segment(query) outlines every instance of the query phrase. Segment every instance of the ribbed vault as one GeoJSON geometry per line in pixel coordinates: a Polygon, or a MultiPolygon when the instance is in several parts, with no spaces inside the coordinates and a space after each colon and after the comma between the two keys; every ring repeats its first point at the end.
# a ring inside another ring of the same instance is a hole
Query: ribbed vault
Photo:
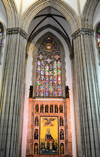
{"type": "Polygon", "coordinates": [[[78,25],[77,19],[78,19],[76,12],[67,4],[60,0],[53,0],[55,1],[48,0],[42,1],[44,0],[38,0],[29,7],[28,8],[23,14],[22,21],[23,21],[22,24],[23,29],[27,32],[28,32],[28,29],[31,22],[34,18],[39,12],[47,7],[49,7],[49,6],[57,10],[63,15],[70,25],[72,31],[73,33],[76,29],[77,31],[78,25]]]}

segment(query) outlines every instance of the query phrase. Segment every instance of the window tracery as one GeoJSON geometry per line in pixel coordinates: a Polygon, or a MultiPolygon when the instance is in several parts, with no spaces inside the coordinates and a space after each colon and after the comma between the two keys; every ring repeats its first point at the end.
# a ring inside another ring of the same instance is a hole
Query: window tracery
{"type": "Polygon", "coordinates": [[[38,51],[37,62],[37,77],[36,92],[36,96],[39,97],[60,97],[62,96],[62,92],[61,77],[61,58],[60,56],[61,54],[56,42],[55,42],[50,38],[49,37],[45,39],[41,45],[38,51]]]}

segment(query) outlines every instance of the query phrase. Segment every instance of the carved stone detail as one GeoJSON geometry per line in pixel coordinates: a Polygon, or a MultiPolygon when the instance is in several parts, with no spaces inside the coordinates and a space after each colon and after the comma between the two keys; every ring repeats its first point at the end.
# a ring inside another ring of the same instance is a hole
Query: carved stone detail
{"type": "Polygon", "coordinates": [[[7,36],[9,34],[19,34],[25,38],[26,40],[28,36],[28,35],[22,28],[16,27],[14,28],[8,28],[6,31],[7,36]]]}
{"type": "Polygon", "coordinates": [[[94,30],[86,28],[81,28],[79,29],[72,34],[72,38],[74,39],[81,35],[81,34],[84,35],[92,35],[93,37],[94,31],[94,30]]]}

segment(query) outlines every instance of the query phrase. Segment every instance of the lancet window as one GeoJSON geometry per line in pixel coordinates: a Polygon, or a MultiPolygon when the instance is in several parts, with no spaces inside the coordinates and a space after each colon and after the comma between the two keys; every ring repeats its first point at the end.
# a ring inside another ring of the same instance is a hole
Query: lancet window
{"type": "Polygon", "coordinates": [[[54,40],[49,37],[45,39],[40,46],[39,51],[38,49],[37,62],[37,75],[36,92],[36,97],[62,97],[62,91],[61,74],[61,53],[58,46],[56,42],[52,41],[54,40]]]}

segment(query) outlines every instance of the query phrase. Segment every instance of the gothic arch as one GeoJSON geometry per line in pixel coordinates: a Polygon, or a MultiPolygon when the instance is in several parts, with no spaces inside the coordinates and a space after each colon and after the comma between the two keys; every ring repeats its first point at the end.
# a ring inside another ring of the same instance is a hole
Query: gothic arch
{"type": "Polygon", "coordinates": [[[84,7],[83,11],[82,20],[81,18],[82,22],[82,28],[94,29],[93,28],[93,18],[95,10],[99,2],[99,0],[94,0],[96,1],[92,0],[87,0],[87,1],[84,7]]]}
{"type": "Polygon", "coordinates": [[[34,47],[33,54],[33,63],[32,78],[32,84],[34,88],[33,95],[33,97],[37,96],[35,95],[36,87],[36,82],[34,80],[34,76],[36,79],[36,70],[33,69],[36,69],[36,65],[37,65],[36,61],[36,57],[37,55],[38,49],[40,46],[43,40],[44,39],[49,36],[50,37],[54,39],[54,40],[57,44],[57,46],[58,44],[61,52],[62,52],[61,56],[62,60],[61,58],[62,66],[62,70],[61,68],[62,72],[62,75],[63,73],[62,78],[62,83],[63,81],[62,88],[62,97],[65,97],[65,59],[64,61],[65,57],[65,52],[63,46],[61,42],[55,35],[50,32],[45,33],[42,37],[41,35],[41,39],[40,37],[39,39],[36,43],[34,47]]]}
{"type": "Polygon", "coordinates": [[[28,37],[31,37],[31,41],[28,39],[30,38],[28,38],[26,50],[26,53],[28,53],[32,40],[41,32],[45,29],[50,28],[54,30],[60,34],[67,44],[69,49],[69,53],[71,54],[69,54],[71,58],[71,55],[74,56],[74,53],[72,49],[71,43],[68,35],[66,38],[66,35],[64,33],[54,26],[49,24],[46,25],[40,28],[34,33],[30,36],[28,37]]]}
{"type": "Polygon", "coordinates": [[[14,1],[15,0],[2,0],[3,4],[4,4],[7,15],[7,19],[8,19],[7,23],[7,27],[10,28],[14,27],[18,27],[18,12],[17,7],[14,1]]]}
{"type": "Polygon", "coordinates": [[[23,14],[22,17],[23,24],[22,22],[22,27],[27,33],[28,31],[28,29],[30,24],[33,19],[39,12],[47,7],[49,7],[49,6],[59,11],[66,19],[69,23],[71,28],[72,33],[74,33],[78,28],[78,20],[77,22],[78,17],[75,11],[66,3],[60,0],[55,0],[53,1],[49,0],[41,1],[43,0],[38,0],[29,7],[28,8],[23,14]]]}

